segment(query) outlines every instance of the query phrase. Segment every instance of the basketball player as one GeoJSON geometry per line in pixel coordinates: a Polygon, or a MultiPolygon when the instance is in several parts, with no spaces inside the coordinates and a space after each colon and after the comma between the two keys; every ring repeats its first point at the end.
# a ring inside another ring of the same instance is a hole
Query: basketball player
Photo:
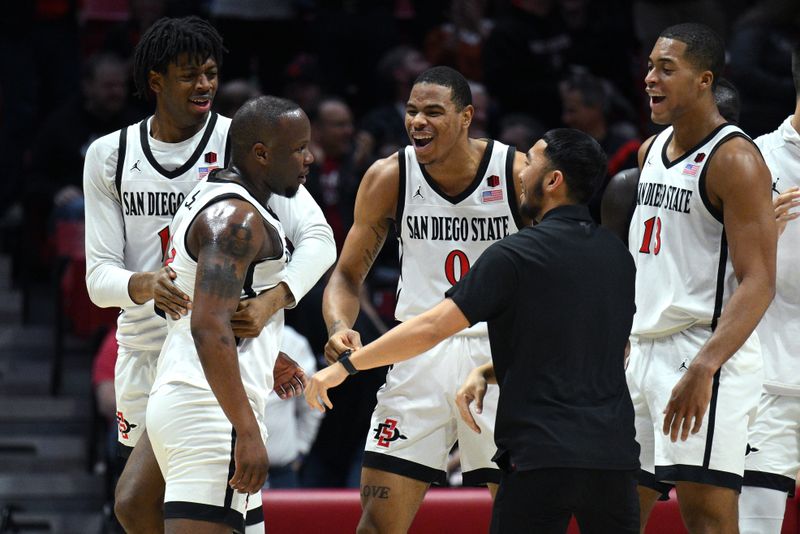
{"type": "Polygon", "coordinates": [[[170,264],[177,275],[174,283],[194,302],[190,316],[168,321],[168,333],[158,361],[158,368],[146,415],[152,447],[166,482],[164,501],[164,530],[168,533],[244,533],[248,495],[258,499],[267,474],[266,428],[264,422],[266,399],[272,385],[272,370],[278,353],[283,324],[283,312],[275,313],[255,339],[237,340],[230,323],[239,301],[282,283],[289,255],[281,225],[266,205],[271,195],[294,196],[307,176],[311,162],[309,121],[296,103],[273,97],[261,97],[245,104],[235,115],[230,128],[232,150],[231,165],[213,173],[186,196],[170,227],[170,264]]]}
{"type": "MultiPolygon", "coordinates": [[[[513,178],[524,165],[524,155],[496,141],[467,137],[474,110],[467,80],[449,67],[434,67],[421,74],[415,81],[406,108],[405,125],[412,144],[394,155],[376,162],[366,173],[357,194],[353,225],[346,238],[341,257],[326,288],[322,308],[330,336],[324,352],[331,362],[344,350],[361,347],[360,335],[351,329],[359,310],[359,294],[364,280],[393,222],[399,234],[401,269],[396,316],[399,321],[410,319],[439,302],[447,289],[456,283],[489,245],[521,227],[517,206],[519,184],[513,178]]],[[[430,483],[444,483],[447,454],[458,439],[465,485],[489,484],[494,494],[500,473],[491,460],[494,452],[493,427],[498,389],[493,385],[481,425],[491,430],[478,436],[461,423],[453,400],[457,389],[468,370],[491,359],[485,323],[481,323],[443,342],[413,361],[399,363],[388,372],[385,386],[379,392],[365,451],[361,480],[363,511],[357,532],[401,533],[408,529],[430,483]]]]}
{"type": "MultiPolygon", "coordinates": [[[[166,323],[154,313],[152,298],[175,319],[189,307],[187,296],[172,285],[169,270],[159,270],[166,256],[170,221],[188,192],[214,168],[223,166],[228,153],[227,137],[230,120],[209,111],[218,85],[217,74],[223,51],[221,37],[207,22],[195,17],[180,19],[165,18],[156,22],[143,36],[136,49],[134,60],[135,80],[140,95],[156,102],[154,116],[97,140],[88,150],[85,164],[87,287],[94,303],[102,307],[117,306],[123,308],[118,323],[119,354],[116,369],[116,389],[120,444],[129,455],[132,446],[140,444],[129,460],[117,486],[115,512],[128,532],[158,532],[164,527],[161,512],[164,483],[145,434],[145,409],[154,378],[156,361],[166,334],[166,323]]],[[[320,210],[303,187],[294,199],[273,198],[270,204],[280,218],[296,248],[284,282],[273,289],[243,303],[233,320],[236,336],[253,337],[276,310],[300,299],[334,260],[335,250],[332,234],[320,210]]],[[[254,512],[251,520],[257,522],[259,512],[254,512]]]]}
{"type": "Polygon", "coordinates": [[[760,149],[772,174],[772,191],[779,232],[777,260],[776,296],[757,328],[764,359],[765,378],[757,416],[750,430],[745,465],[744,484],[740,499],[739,523],[742,534],[778,534],[782,527],[787,495],[794,495],[797,474],[800,469],[800,397],[800,367],[797,360],[800,349],[800,293],[800,270],[800,225],[789,221],[799,218],[800,194],[800,47],[795,47],[792,56],[792,70],[798,99],[794,113],[775,131],[757,138],[755,142],[760,149]]]}
{"type": "MultiPolygon", "coordinates": [[[[601,221],[602,225],[618,235],[627,246],[630,222],[636,203],[636,193],[640,172],[638,166],[620,171],[612,177],[603,194],[601,206],[601,221]]],[[[738,90],[729,80],[721,77],[714,90],[714,97],[720,115],[727,121],[738,125],[741,105],[738,90]]]]}
{"type": "Polygon", "coordinates": [[[640,506],[643,530],[651,509],[667,483],[676,485],[682,516],[691,533],[736,533],[738,493],[741,489],[748,422],[754,416],[761,387],[761,357],[758,338],[752,333],[774,295],[776,230],[770,198],[770,176],[760,152],[739,128],[725,122],[714,101],[713,89],[725,60],[723,42],[707,27],[689,22],[665,29],[650,53],[645,81],[653,122],[670,126],[644,143],[639,155],[641,174],[629,236],[629,249],[636,262],[636,305],[627,378],[636,414],[636,435],[641,447],[640,506]]]}

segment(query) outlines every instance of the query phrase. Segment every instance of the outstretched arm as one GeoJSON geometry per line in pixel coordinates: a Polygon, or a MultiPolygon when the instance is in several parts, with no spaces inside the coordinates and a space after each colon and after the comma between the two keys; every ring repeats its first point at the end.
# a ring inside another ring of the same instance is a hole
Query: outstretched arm
{"type": "Polygon", "coordinates": [[[326,287],[323,298],[323,314],[328,330],[329,340],[325,348],[325,357],[330,362],[335,361],[338,355],[348,348],[359,348],[361,343],[359,334],[351,329],[359,312],[359,297],[363,283],[387,236],[397,203],[399,183],[399,168],[396,155],[374,163],[364,176],[357,195],[354,213],[354,222],[346,238],[341,255],[326,287]]]}
{"type": "MultiPolygon", "coordinates": [[[[468,327],[470,323],[455,303],[450,299],[446,299],[439,304],[422,314],[402,323],[368,345],[352,353],[350,361],[357,370],[371,369],[409,359],[431,348],[448,337],[468,327]]],[[[332,409],[332,404],[328,397],[327,390],[340,384],[349,374],[341,362],[318,372],[310,379],[306,392],[306,399],[311,407],[324,411],[323,404],[332,409]]]]}

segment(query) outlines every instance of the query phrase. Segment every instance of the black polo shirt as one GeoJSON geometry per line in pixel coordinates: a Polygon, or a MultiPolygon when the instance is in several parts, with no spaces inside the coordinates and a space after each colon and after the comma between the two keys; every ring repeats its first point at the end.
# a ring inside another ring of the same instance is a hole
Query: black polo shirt
{"type": "Polygon", "coordinates": [[[498,451],[494,459],[501,468],[524,470],[556,467],[602,469],[638,469],[639,446],[635,441],[633,409],[624,374],[624,353],[635,309],[634,298],[635,269],[633,259],[618,237],[593,223],[586,205],[561,206],[546,213],[541,223],[504,238],[487,249],[464,278],[447,292],[471,324],[487,320],[492,356],[500,390],[495,432],[498,451]]]}

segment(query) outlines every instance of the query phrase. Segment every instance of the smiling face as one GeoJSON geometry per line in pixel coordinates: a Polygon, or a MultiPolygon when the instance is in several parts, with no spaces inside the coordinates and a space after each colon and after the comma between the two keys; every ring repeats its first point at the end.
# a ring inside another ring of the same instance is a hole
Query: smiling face
{"type": "Polygon", "coordinates": [[[406,129],[420,164],[426,165],[441,161],[459,141],[466,140],[469,126],[474,110],[470,104],[458,111],[452,99],[452,91],[449,87],[423,82],[413,86],[406,108],[405,123],[406,129]]]}
{"type": "Polygon", "coordinates": [[[539,220],[544,198],[544,187],[545,177],[552,171],[550,162],[544,152],[548,144],[543,140],[539,140],[526,154],[525,164],[519,175],[522,191],[520,195],[520,210],[522,214],[534,220],[539,220]]]}
{"type": "Polygon", "coordinates": [[[309,171],[309,167],[314,160],[313,156],[309,149],[310,135],[310,123],[305,113],[300,109],[282,116],[277,127],[281,135],[276,135],[268,148],[267,186],[275,194],[291,198],[297,193],[300,185],[305,183],[309,171]]]}
{"type": "Polygon", "coordinates": [[[645,79],[647,93],[650,99],[651,118],[655,124],[666,125],[671,124],[682,116],[700,100],[703,91],[710,88],[713,81],[713,74],[708,70],[702,71],[693,65],[686,57],[686,44],[678,40],[660,37],[657,41],[648,59],[648,73],[645,79]]]}
{"type": "Polygon", "coordinates": [[[168,65],[165,73],[151,71],[149,77],[150,87],[156,95],[158,108],[166,112],[179,127],[188,127],[204,123],[218,88],[218,69],[216,61],[210,58],[202,62],[190,59],[187,54],[181,54],[176,62],[168,65]]]}

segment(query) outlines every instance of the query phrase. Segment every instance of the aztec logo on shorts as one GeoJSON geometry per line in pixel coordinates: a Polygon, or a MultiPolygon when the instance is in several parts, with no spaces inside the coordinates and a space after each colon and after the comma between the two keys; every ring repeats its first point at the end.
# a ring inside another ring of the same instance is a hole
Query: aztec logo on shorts
{"type": "Polygon", "coordinates": [[[374,439],[376,439],[379,446],[388,448],[392,442],[398,439],[407,439],[407,437],[401,434],[397,426],[397,420],[387,418],[384,423],[380,423],[373,431],[375,432],[374,439]]]}
{"type": "Polygon", "coordinates": [[[124,440],[129,438],[128,434],[132,429],[137,427],[138,425],[128,422],[124,417],[123,412],[117,411],[116,417],[118,424],[120,434],[124,440]]]}

